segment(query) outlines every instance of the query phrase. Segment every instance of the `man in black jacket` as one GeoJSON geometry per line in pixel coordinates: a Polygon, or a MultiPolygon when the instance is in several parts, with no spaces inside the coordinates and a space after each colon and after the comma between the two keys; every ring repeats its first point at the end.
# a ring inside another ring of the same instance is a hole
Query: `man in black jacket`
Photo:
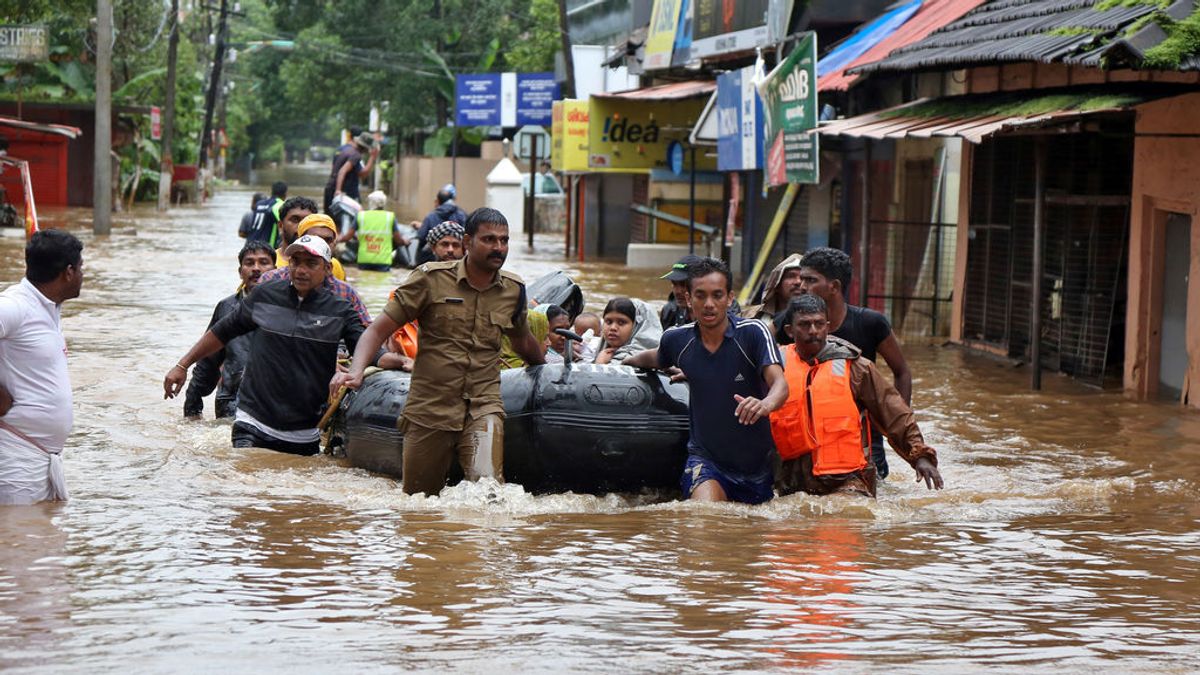
{"type": "Polygon", "coordinates": [[[290,279],[263,282],[243,299],[236,311],[218,321],[164,377],[164,398],[174,398],[186,383],[188,366],[215,352],[235,338],[252,332],[250,356],[239,392],[232,438],[234,447],[260,447],[301,455],[317,454],[320,446],[317,424],[328,395],[327,385],[335,372],[339,341],[343,339],[353,353],[364,327],[350,302],[323,289],[324,277],[331,272],[329,246],[316,236],[304,235],[286,249],[291,271],[290,279]]]}
{"type": "MultiPolygon", "coordinates": [[[[216,418],[233,417],[236,409],[237,393],[249,355],[251,338],[248,334],[233,339],[221,350],[198,361],[185,396],[184,415],[190,418],[200,418],[203,412],[203,397],[217,390],[214,402],[216,418]]],[[[238,254],[241,285],[236,292],[220,301],[215,308],[208,327],[210,329],[222,318],[234,312],[240,304],[243,297],[257,285],[263,273],[275,268],[275,251],[266,241],[249,241],[238,254]]]]}
{"type": "Polygon", "coordinates": [[[441,188],[437,194],[437,206],[423,220],[417,234],[419,244],[417,256],[417,264],[436,261],[436,257],[427,241],[429,233],[432,229],[443,222],[450,221],[465,226],[468,217],[465,211],[457,205],[455,201],[457,194],[456,187],[450,183],[441,188]]]}

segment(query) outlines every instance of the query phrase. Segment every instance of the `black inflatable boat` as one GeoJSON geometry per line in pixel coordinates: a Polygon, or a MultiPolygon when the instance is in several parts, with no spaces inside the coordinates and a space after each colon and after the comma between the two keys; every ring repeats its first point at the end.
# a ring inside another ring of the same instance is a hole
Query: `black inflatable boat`
{"type": "MultiPolygon", "coordinates": [[[[528,492],[547,493],[570,491],[582,493],[628,492],[648,488],[676,488],[684,465],[688,435],[688,389],[684,384],[671,384],[665,376],[617,365],[573,364],[507,370],[501,373],[501,391],[506,412],[504,470],[507,481],[521,484],[528,492]]],[[[409,391],[410,375],[397,371],[382,371],[367,377],[359,391],[348,393],[335,420],[332,445],[342,445],[353,466],[402,478],[402,437],[397,424],[409,391]]]]}

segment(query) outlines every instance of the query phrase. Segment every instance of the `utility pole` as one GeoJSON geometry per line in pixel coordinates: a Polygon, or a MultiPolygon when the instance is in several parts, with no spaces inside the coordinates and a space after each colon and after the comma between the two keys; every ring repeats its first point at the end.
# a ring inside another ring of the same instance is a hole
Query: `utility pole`
{"type": "Polygon", "coordinates": [[[571,40],[569,32],[566,0],[558,0],[558,9],[563,58],[566,78],[562,92],[564,99],[575,99],[575,84],[571,40]]]}
{"type": "Polygon", "coordinates": [[[158,188],[158,210],[162,211],[169,207],[173,170],[172,147],[173,143],[177,56],[179,37],[178,17],[179,13],[178,0],[171,0],[171,28],[168,41],[168,58],[165,91],[160,168],[160,178],[158,188]]]}
{"type": "Polygon", "coordinates": [[[214,57],[210,76],[209,87],[206,98],[204,120],[199,157],[199,169],[202,170],[208,166],[212,132],[212,126],[217,94],[220,86],[226,44],[226,29],[228,12],[227,5],[227,0],[221,0],[219,10],[219,16],[214,57]]]}
{"type": "Polygon", "coordinates": [[[96,61],[94,162],[93,205],[93,233],[105,236],[111,232],[112,206],[112,169],[111,148],[112,144],[111,129],[111,83],[113,32],[112,0],[97,0],[96,61]]]}

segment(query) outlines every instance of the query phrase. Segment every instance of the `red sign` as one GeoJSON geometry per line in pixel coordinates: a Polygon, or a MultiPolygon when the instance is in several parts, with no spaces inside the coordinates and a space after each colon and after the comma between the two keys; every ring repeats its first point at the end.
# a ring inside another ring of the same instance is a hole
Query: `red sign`
{"type": "Polygon", "coordinates": [[[161,140],[162,136],[161,127],[161,112],[159,107],[153,106],[150,113],[151,129],[151,138],[156,141],[161,140]]]}

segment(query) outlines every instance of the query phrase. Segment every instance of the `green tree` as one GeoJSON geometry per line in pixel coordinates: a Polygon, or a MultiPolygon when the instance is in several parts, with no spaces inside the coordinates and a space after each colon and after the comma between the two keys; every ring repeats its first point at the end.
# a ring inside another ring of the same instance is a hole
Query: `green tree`
{"type": "Polygon", "coordinates": [[[526,34],[522,36],[505,55],[505,61],[514,70],[520,72],[540,72],[553,70],[555,54],[561,49],[561,36],[559,20],[559,12],[557,0],[531,0],[530,17],[532,24],[526,34]]]}

